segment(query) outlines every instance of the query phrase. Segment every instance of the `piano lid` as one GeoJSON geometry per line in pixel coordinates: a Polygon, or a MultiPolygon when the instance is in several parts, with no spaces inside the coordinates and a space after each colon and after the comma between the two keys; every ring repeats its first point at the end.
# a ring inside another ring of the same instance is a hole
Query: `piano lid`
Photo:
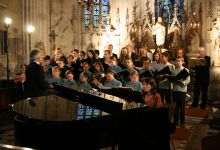
{"type": "Polygon", "coordinates": [[[112,95],[105,93],[96,89],[87,90],[83,89],[81,89],[78,87],[70,86],[66,86],[55,84],[54,83],[54,88],[63,94],[58,94],[59,96],[63,96],[67,98],[73,98],[73,96],[77,97],[74,99],[77,99],[82,102],[93,106],[111,114],[122,110],[134,109],[135,108],[143,107],[144,105],[140,103],[128,100],[112,95]],[[70,97],[66,96],[69,95],[70,95],[70,97]]]}
{"type": "Polygon", "coordinates": [[[49,96],[45,96],[34,98],[30,98],[23,100],[19,101],[12,105],[12,109],[19,114],[29,118],[34,119],[45,121],[56,122],[69,121],[80,120],[84,119],[93,118],[109,114],[98,109],[93,108],[93,107],[82,104],[78,102],[72,101],[69,100],[58,96],[52,95],[47,95],[49,96]]]}

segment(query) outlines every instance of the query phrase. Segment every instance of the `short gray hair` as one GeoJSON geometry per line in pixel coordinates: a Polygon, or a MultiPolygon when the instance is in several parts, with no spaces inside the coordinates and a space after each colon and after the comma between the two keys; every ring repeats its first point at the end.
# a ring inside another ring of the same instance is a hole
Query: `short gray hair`
{"type": "Polygon", "coordinates": [[[38,49],[33,49],[30,54],[30,62],[32,62],[36,60],[36,56],[40,53],[40,50],[38,49]]]}
{"type": "Polygon", "coordinates": [[[203,46],[202,46],[197,49],[200,51],[206,51],[205,47],[203,46]]]}

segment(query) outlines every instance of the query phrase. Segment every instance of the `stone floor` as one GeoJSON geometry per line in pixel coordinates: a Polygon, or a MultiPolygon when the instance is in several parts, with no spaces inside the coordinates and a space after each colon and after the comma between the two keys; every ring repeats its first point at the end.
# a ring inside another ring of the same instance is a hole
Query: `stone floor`
{"type": "MultiPolygon", "coordinates": [[[[186,117],[186,131],[190,133],[188,133],[188,138],[184,139],[186,138],[180,139],[172,138],[174,143],[175,149],[172,144],[171,146],[171,150],[195,150],[193,149],[188,148],[196,145],[197,149],[196,150],[201,150],[201,143],[199,143],[204,136],[205,136],[207,132],[208,131],[203,129],[201,130],[200,126],[208,126],[208,124],[206,124],[206,125],[202,123],[204,118],[192,117],[186,117]],[[203,135],[197,133],[202,133],[200,132],[205,132],[205,134],[203,135]],[[197,145],[196,143],[195,145],[195,141],[197,141],[197,145]]],[[[179,128],[178,126],[177,128],[179,128]]]]}

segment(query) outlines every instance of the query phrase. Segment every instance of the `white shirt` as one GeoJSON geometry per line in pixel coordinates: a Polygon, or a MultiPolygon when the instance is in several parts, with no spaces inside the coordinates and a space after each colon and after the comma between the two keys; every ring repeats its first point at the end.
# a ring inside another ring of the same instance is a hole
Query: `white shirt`
{"type": "MultiPolygon", "coordinates": [[[[188,76],[183,82],[183,84],[179,83],[175,83],[174,81],[173,85],[173,91],[186,92],[187,92],[187,86],[190,82],[190,76],[188,76]]],[[[179,74],[184,68],[189,72],[190,71],[186,68],[182,66],[183,67],[177,68],[176,68],[172,71],[172,75],[175,76],[179,74]]]]}

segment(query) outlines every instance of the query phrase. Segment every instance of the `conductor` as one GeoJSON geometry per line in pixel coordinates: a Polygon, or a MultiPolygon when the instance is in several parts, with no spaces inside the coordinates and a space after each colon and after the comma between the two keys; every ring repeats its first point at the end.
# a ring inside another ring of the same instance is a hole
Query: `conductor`
{"type": "Polygon", "coordinates": [[[27,67],[25,74],[26,74],[26,80],[24,88],[26,96],[29,97],[37,97],[42,96],[47,94],[47,90],[50,86],[50,85],[45,79],[43,67],[41,66],[42,60],[42,55],[40,51],[41,50],[35,49],[31,51],[30,56],[30,63],[27,67]]]}

